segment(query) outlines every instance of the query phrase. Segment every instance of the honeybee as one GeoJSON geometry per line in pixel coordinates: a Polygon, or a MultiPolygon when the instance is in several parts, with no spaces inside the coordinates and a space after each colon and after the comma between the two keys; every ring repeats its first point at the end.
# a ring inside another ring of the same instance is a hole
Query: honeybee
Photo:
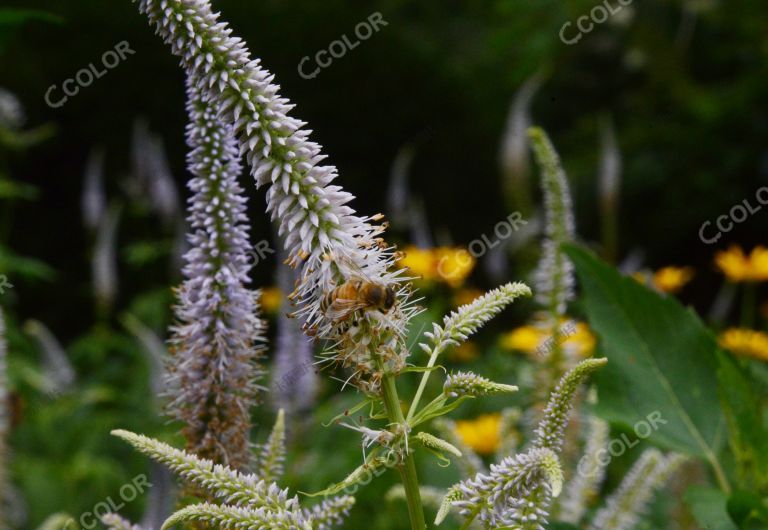
{"type": "Polygon", "coordinates": [[[355,312],[362,309],[367,310],[378,310],[385,314],[394,306],[396,299],[395,292],[391,286],[385,287],[374,282],[359,278],[352,278],[326,294],[321,303],[320,307],[327,317],[336,322],[344,321],[355,312]]]}

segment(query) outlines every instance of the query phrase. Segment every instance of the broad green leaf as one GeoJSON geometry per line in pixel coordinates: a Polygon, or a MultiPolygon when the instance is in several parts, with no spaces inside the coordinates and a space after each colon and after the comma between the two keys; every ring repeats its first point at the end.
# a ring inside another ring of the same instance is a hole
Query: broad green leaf
{"type": "Polygon", "coordinates": [[[730,518],[727,511],[727,496],[719,490],[700,486],[693,486],[686,491],[684,498],[691,512],[699,526],[703,529],[732,530],[738,530],[737,527],[730,518]]]}
{"type": "Polygon", "coordinates": [[[752,381],[726,353],[720,352],[718,356],[720,364],[717,374],[719,382],[719,392],[725,414],[729,427],[728,431],[731,447],[738,464],[741,486],[758,489],[768,482],[768,436],[759,407],[759,398],[752,381]]]}
{"type": "MultiPolygon", "coordinates": [[[[717,394],[717,346],[713,337],[694,312],[683,307],[673,298],[660,295],[631,278],[622,277],[616,270],[596,258],[592,253],[571,244],[564,247],[575,266],[584,292],[585,308],[591,325],[600,337],[604,351],[610,362],[596,377],[599,396],[598,414],[610,421],[632,427],[643,422],[651,425],[649,440],[658,446],[707,459],[713,467],[723,488],[728,488],[722,467],[716,456],[724,440],[725,422],[717,394]],[[650,417],[657,417],[658,421],[650,422],[650,417]]],[[[635,432],[645,434],[649,429],[644,425],[635,432]]]]}

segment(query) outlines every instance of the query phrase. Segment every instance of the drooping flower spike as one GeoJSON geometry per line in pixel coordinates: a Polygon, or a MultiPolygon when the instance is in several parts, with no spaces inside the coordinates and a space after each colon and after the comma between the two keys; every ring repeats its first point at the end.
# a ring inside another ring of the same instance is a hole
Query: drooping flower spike
{"type": "Polygon", "coordinates": [[[383,227],[370,222],[380,220],[382,216],[360,217],[347,205],[354,197],[331,183],[337,176],[335,167],[321,165],[323,158],[320,146],[309,140],[309,131],[303,130],[304,123],[287,115],[292,107],[285,98],[280,97],[272,76],[253,59],[241,39],[231,36],[231,29],[214,14],[208,0],[139,0],[139,7],[176,55],[218,112],[221,120],[232,125],[241,153],[245,154],[257,186],[267,186],[267,210],[277,223],[292,265],[302,265],[301,282],[292,297],[300,305],[297,315],[304,319],[308,331],[321,338],[327,338],[336,342],[339,361],[352,367],[357,377],[371,379],[366,373],[371,371],[370,352],[356,351],[349,353],[346,347],[370,332],[382,338],[379,354],[395,367],[404,366],[406,352],[401,343],[407,321],[416,309],[406,303],[409,290],[404,284],[400,271],[390,271],[393,261],[393,249],[381,239],[383,227]],[[394,291],[398,301],[386,315],[371,311],[362,312],[362,333],[348,333],[347,324],[330,319],[321,308],[322,299],[337,286],[358,275],[394,291]]]}

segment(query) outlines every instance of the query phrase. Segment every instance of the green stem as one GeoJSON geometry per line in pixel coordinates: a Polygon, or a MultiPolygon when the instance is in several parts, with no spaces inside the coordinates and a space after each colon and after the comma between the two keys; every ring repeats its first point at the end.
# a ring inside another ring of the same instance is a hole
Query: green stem
{"type": "Polygon", "coordinates": [[[436,345],[431,354],[427,365],[427,369],[423,374],[419,386],[412,402],[407,415],[407,421],[410,422],[417,411],[417,408],[426,386],[432,371],[431,369],[435,364],[438,357],[441,351],[436,345]]]}
{"type": "MultiPolygon", "coordinates": [[[[406,451],[403,462],[398,467],[405,490],[412,530],[425,530],[426,524],[420,494],[418,479],[414,459],[410,451],[406,451]]],[[[405,426],[406,422],[401,409],[394,378],[391,374],[385,372],[382,378],[382,388],[384,401],[389,420],[392,424],[405,426]]],[[[408,434],[406,431],[403,435],[407,438],[408,434]]],[[[383,368],[380,363],[379,369],[383,368]]]]}
{"type": "Polygon", "coordinates": [[[741,326],[745,328],[752,328],[754,324],[754,318],[756,303],[756,287],[754,282],[746,282],[743,287],[741,315],[741,326]]]}

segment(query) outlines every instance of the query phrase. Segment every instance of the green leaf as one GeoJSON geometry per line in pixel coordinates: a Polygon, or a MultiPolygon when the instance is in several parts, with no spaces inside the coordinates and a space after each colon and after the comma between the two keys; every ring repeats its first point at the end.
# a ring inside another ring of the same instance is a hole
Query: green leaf
{"type": "Polygon", "coordinates": [[[674,298],[661,296],[633,279],[621,276],[616,270],[596,258],[592,253],[573,245],[565,245],[565,249],[575,266],[584,292],[585,308],[591,325],[600,337],[609,364],[596,377],[599,395],[598,414],[610,421],[631,427],[641,421],[651,425],[650,441],[664,448],[704,458],[711,464],[723,489],[729,488],[721,465],[716,456],[724,440],[725,422],[717,396],[717,346],[713,337],[694,312],[681,306],[674,298]],[[651,424],[648,417],[654,413],[659,419],[651,424]]]}
{"type": "Polygon", "coordinates": [[[447,370],[441,365],[430,366],[410,366],[403,369],[398,372],[398,375],[409,373],[415,373],[432,372],[439,369],[447,373],[447,370]]]}
{"type": "Polygon", "coordinates": [[[365,400],[337,415],[327,422],[322,424],[325,428],[326,427],[333,425],[337,423],[341,420],[353,415],[360,410],[365,407],[374,403],[374,400],[370,398],[366,398],[365,400]]]}
{"type": "Polygon", "coordinates": [[[739,530],[733,522],[729,516],[726,508],[727,498],[725,494],[715,489],[699,486],[693,486],[687,490],[684,496],[685,501],[690,508],[691,512],[699,526],[703,529],[732,530],[739,530]]]}
{"type": "Polygon", "coordinates": [[[739,529],[744,530],[750,530],[765,529],[765,523],[768,522],[768,508],[758,495],[752,492],[738,491],[733,494],[728,500],[726,506],[731,519],[736,522],[739,529]]]}
{"type": "Polygon", "coordinates": [[[388,458],[384,457],[375,456],[377,450],[371,452],[365,463],[360,466],[353,471],[342,481],[331,485],[320,491],[312,493],[299,492],[308,497],[328,496],[337,494],[348,488],[351,488],[360,483],[367,484],[371,481],[373,477],[382,474],[379,470],[389,466],[388,458]]]}
{"type": "Polygon", "coordinates": [[[409,423],[412,428],[418,425],[449,413],[453,411],[467,399],[475,399],[471,396],[462,396],[455,400],[447,404],[448,398],[443,396],[438,396],[435,400],[423,408],[409,423]]]}
{"type": "Polygon", "coordinates": [[[749,477],[749,486],[759,490],[768,480],[768,436],[759,407],[759,398],[751,380],[725,352],[719,352],[718,356],[720,367],[717,373],[719,384],[719,392],[726,418],[728,422],[731,448],[737,461],[741,478],[742,487],[746,487],[745,480],[749,477]]]}
{"type": "Polygon", "coordinates": [[[38,260],[21,256],[15,253],[7,247],[0,246],[0,273],[6,273],[13,278],[17,276],[37,280],[51,280],[55,278],[55,271],[44,263],[38,260]]]}

